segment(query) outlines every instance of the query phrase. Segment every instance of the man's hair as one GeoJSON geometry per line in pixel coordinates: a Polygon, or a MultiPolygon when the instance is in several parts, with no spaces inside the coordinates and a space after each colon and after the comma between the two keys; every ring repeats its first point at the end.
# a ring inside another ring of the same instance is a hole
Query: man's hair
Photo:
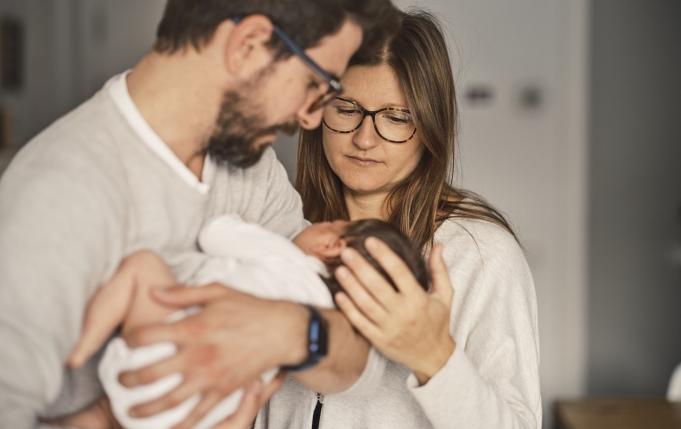
{"type": "MultiPolygon", "coordinates": [[[[365,246],[365,240],[370,237],[375,237],[382,241],[399,257],[404,261],[421,287],[427,291],[429,287],[429,274],[423,257],[419,250],[399,229],[388,223],[377,219],[365,219],[351,222],[342,236],[348,247],[355,249],[363,257],[386,279],[393,288],[397,289],[393,280],[375,259],[371,255],[365,246]]],[[[335,258],[327,263],[327,267],[331,276],[324,280],[333,296],[342,289],[334,274],[335,269],[342,264],[340,258],[335,258]]]]}
{"type": "MultiPolygon", "coordinates": [[[[397,25],[399,13],[389,0],[168,0],[163,17],[158,27],[154,51],[161,53],[173,53],[189,47],[199,50],[209,42],[218,26],[226,20],[260,13],[268,17],[305,50],[314,46],[325,36],[333,34],[339,30],[347,17],[363,27],[364,38],[361,50],[375,48],[375,44],[397,25]]],[[[283,59],[290,56],[290,52],[277,37],[272,37],[269,45],[273,50],[276,59],[283,59]]]]}

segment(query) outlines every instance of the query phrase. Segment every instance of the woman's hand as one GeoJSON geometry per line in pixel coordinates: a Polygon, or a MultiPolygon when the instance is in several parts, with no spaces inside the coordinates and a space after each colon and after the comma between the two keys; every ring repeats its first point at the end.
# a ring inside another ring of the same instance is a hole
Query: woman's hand
{"type": "Polygon", "coordinates": [[[435,245],[429,259],[432,283],[429,293],[423,290],[406,265],[387,245],[375,238],[368,238],[365,244],[368,251],[381,265],[396,285],[398,290],[393,289],[387,280],[353,249],[345,249],[341,256],[344,266],[337,268],[336,275],[344,290],[336,295],[338,305],[354,326],[380,351],[388,358],[410,368],[420,383],[424,384],[442,368],[453,352],[456,345],[449,332],[450,313],[453,291],[443,259],[441,246],[435,245]]]}

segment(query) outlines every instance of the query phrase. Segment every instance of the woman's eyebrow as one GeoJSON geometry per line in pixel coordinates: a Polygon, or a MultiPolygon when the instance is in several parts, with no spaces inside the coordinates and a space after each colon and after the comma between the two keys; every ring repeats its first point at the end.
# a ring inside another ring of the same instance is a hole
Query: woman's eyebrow
{"type": "MultiPolygon", "coordinates": [[[[384,103],[383,105],[375,110],[386,109],[386,108],[393,109],[397,109],[401,111],[410,112],[409,108],[405,105],[400,103],[384,103]]],[[[364,105],[352,97],[344,95],[336,98],[345,101],[350,102],[359,106],[366,108],[364,105]]],[[[369,109],[372,110],[374,109],[369,109]]]]}

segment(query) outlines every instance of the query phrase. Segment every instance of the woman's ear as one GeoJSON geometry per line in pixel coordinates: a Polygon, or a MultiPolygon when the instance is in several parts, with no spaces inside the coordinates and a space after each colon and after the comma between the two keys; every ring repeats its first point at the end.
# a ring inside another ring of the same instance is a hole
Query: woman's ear
{"type": "Polygon", "coordinates": [[[239,80],[247,80],[272,62],[273,58],[272,50],[267,45],[273,36],[273,23],[266,15],[250,15],[237,22],[227,20],[220,24],[213,37],[213,42],[219,44],[223,58],[223,63],[227,72],[239,80]]]}

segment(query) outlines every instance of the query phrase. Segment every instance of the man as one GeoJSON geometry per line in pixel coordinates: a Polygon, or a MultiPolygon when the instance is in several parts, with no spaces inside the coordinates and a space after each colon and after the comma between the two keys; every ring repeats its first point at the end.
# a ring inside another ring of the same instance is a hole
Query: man
{"type": "MultiPolygon", "coordinates": [[[[64,364],[79,335],[82,316],[90,295],[114,272],[123,256],[143,248],[162,254],[182,282],[201,259],[192,257],[200,225],[216,215],[231,212],[292,238],[304,225],[300,200],[270,148],[278,130],[318,127],[321,119],[320,107],[341,90],[337,77],[343,73],[352,54],[380,28],[371,25],[389,21],[394,10],[388,0],[169,0],[158,30],[156,46],[129,72],[112,78],[99,93],[41,133],[18,154],[0,183],[0,428],[48,427],[46,422],[76,412],[75,418],[62,420],[77,428],[79,413],[102,394],[94,376],[95,358],[81,371],[66,371],[64,364]]],[[[291,303],[262,301],[216,284],[195,290],[196,295],[171,294],[164,302],[206,304],[202,312],[175,325],[144,330],[137,339],[141,344],[173,334],[180,350],[172,360],[124,376],[122,382],[131,385],[148,382],[169,373],[182,372],[184,383],[164,398],[132,411],[141,414],[157,413],[200,391],[203,399],[185,423],[190,426],[227,393],[256,379],[264,369],[279,365],[302,369],[313,357],[306,348],[311,317],[308,309],[291,303]]],[[[320,392],[347,389],[364,369],[368,347],[337,312],[324,313],[330,335],[329,358],[310,370],[297,372],[299,379],[320,392]]],[[[240,414],[239,425],[272,391],[266,388],[267,394],[247,396],[249,412],[240,414]]]]}

